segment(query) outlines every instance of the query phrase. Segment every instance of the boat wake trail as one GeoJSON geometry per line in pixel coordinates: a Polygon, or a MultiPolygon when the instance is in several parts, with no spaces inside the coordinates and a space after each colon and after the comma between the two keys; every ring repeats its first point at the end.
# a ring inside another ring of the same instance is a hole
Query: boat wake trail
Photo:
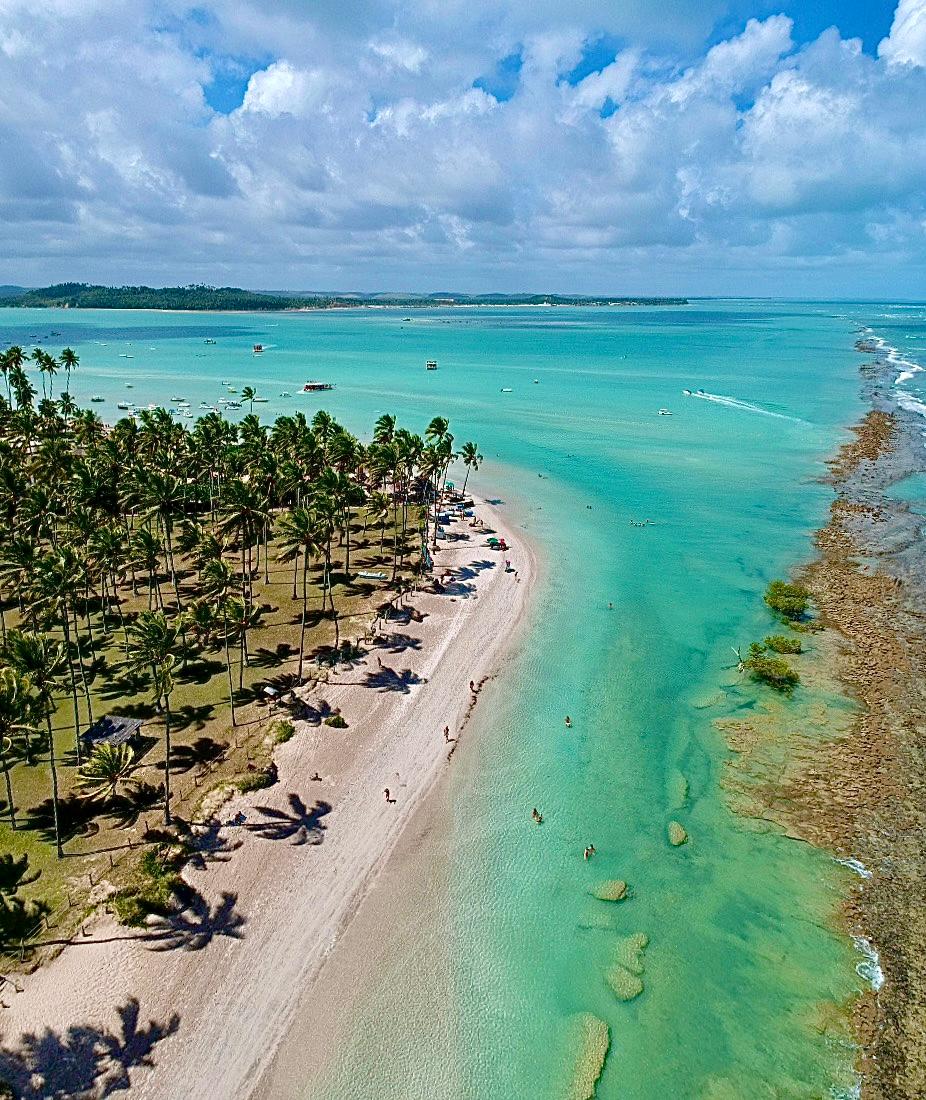
{"type": "Polygon", "coordinates": [[[719,404],[727,407],[756,413],[774,418],[781,419],[802,424],[807,422],[797,417],[777,412],[749,402],[741,400],[731,396],[714,394],[704,391],[692,391],[686,395],[719,404]]]}

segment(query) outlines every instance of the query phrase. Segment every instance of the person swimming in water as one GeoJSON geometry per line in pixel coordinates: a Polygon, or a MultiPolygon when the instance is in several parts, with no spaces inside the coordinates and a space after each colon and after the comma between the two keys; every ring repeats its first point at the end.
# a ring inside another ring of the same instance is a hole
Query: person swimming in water
{"type": "Polygon", "coordinates": [[[567,728],[572,728],[572,722],[571,717],[567,715],[565,718],[565,724],[567,728]]]}

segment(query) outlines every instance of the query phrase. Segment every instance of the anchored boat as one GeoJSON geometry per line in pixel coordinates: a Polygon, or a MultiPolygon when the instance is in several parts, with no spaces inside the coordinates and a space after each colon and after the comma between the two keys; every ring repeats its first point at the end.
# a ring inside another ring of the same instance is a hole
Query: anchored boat
{"type": "Polygon", "coordinates": [[[304,384],[301,392],[303,393],[332,390],[334,388],[333,384],[319,381],[309,381],[304,384]]]}

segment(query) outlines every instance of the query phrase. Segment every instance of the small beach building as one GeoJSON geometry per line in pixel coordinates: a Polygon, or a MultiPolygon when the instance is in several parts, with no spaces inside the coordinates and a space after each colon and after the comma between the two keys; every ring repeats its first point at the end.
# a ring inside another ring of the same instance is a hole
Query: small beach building
{"type": "Polygon", "coordinates": [[[100,718],[81,735],[81,742],[90,750],[102,744],[119,745],[132,742],[138,736],[144,720],[111,714],[100,718]]]}

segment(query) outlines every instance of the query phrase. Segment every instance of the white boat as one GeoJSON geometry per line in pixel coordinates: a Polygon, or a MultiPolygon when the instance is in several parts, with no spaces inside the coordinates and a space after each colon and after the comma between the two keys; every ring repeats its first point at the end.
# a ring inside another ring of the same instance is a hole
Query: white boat
{"type": "Polygon", "coordinates": [[[133,404],[130,402],[126,402],[122,401],[117,404],[117,408],[121,410],[129,410],[133,408],[133,404]]]}
{"type": "Polygon", "coordinates": [[[687,389],[683,389],[683,395],[688,396],[692,396],[692,392],[691,390],[686,388],[687,389]]]}
{"type": "Polygon", "coordinates": [[[130,382],[125,383],[127,389],[128,388],[134,388],[134,384],[130,382]]]}
{"type": "Polygon", "coordinates": [[[533,384],[539,384],[539,379],[535,378],[531,381],[533,381],[533,384]]]}
{"type": "Polygon", "coordinates": [[[512,388],[510,387],[505,387],[501,389],[502,394],[503,393],[508,393],[513,392],[512,388]]]}
{"type": "Polygon", "coordinates": [[[437,361],[430,360],[426,362],[426,370],[431,371],[435,371],[438,369],[438,365],[437,361]]]}
{"type": "Polygon", "coordinates": [[[205,338],[204,343],[208,345],[212,345],[216,344],[216,340],[213,338],[205,338]]]}
{"type": "Polygon", "coordinates": [[[93,403],[101,403],[105,401],[105,398],[101,395],[93,395],[89,400],[93,403]]]}
{"type": "Polygon", "coordinates": [[[185,398],[178,396],[172,396],[169,400],[173,403],[180,403],[184,402],[185,398]]]}
{"type": "Polygon", "coordinates": [[[265,397],[261,397],[257,396],[251,400],[255,403],[266,403],[270,400],[265,397]]]}
{"type": "Polygon", "coordinates": [[[288,398],[292,396],[289,392],[285,391],[282,391],[279,396],[282,398],[288,398]]]}
{"type": "Polygon", "coordinates": [[[658,411],[658,415],[663,416],[671,416],[672,414],[670,410],[666,408],[660,408],[658,411]]]}

